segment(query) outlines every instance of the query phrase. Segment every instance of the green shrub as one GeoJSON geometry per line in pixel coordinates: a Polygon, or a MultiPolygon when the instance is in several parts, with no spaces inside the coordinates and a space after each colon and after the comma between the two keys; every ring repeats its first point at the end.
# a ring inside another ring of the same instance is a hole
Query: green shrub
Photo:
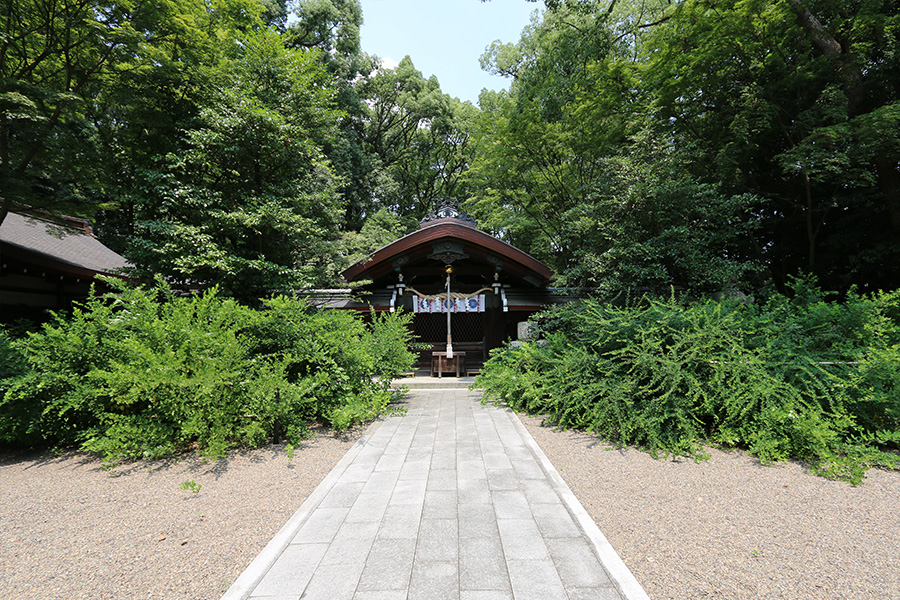
{"type": "Polygon", "coordinates": [[[704,443],[744,448],[765,462],[795,458],[809,461],[816,472],[857,482],[869,465],[897,465],[900,370],[900,344],[897,340],[897,294],[883,294],[867,298],[852,294],[842,303],[829,301],[808,282],[798,281],[795,298],[778,297],[763,306],[707,301],[682,304],[675,301],[649,300],[621,308],[585,301],[551,309],[537,318],[544,340],[494,351],[478,379],[488,400],[504,401],[515,409],[544,414],[556,425],[588,430],[614,441],[643,448],[655,456],[673,454],[702,459],[704,443]]]}
{"type": "Polygon", "coordinates": [[[354,425],[371,419],[383,413],[394,398],[395,392],[384,385],[383,387],[373,387],[353,396],[346,402],[331,411],[327,416],[330,423],[336,430],[344,430],[354,425]]]}
{"type": "Polygon", "coordinates": [[[161,456],[195,446],[206,455],[217,457],[233,446],[256,447],[277,436],[295,445],[308,434],[307,423],[321,418],[339,429],[380,414],[392,397],[388,387],[393,372],[416,357],[404,348],[409,338],[402,316],[378,319],[369,327],[349,312],[312,310],[305,301],[280,297],[267,301],[264,310],[254,310],[212,292],[188,298],[175,297],[163,286],[152,290],[122,288],[115,294],[91,298],[68,316],[57,316],[40,331],[17,343],[0,337],[0,352],[20,357],[21,372],[1,380],[6,388],[0,403],[0,440],[21,444],[78,444],[82,449],[103,454],[108,461],[161,456]]]}
{"type": "Polygon", "coordinates": [[[427,344],[415,343],[411,325],[413,314],[400,312],[378,312],[372,311],[370,327],[364,342],[372,354],[375,364],[375,372],[381,379],[391,379],[400,377],[414,366],[418,358],[415,350],[428,348],[427,344]]]}
{"type": "MultiPolygon", "coordinates": [[[[28,365],[24,355],[21,350],[14,342],[13,337],[0,326],[0,399],[2,399],[7,390],[20,378],[26,375],[28,370],[28,365]]],[[[10,407],[4,418],[0,419],[0,441],[8,441],[14,436],[13,432],[22,429],[22,422],[29,419],[32,411],[28,407],[18,405],[10,407]]]]}

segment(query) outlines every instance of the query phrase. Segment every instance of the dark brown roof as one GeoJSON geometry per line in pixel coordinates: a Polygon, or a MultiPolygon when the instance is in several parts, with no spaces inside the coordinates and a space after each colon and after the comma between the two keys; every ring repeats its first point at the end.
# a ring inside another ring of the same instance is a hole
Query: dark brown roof
{"type": "Polygon", "coordinates": [[[368,279],[376,280],[389,274],[398,268],[427,261],[430,253],[435,252],[435,243],[450,241],[462,244],[467,255],[479,262],[494,265],[506,272],[537,287],[545,286],[552,278],[552,270],[535,258],[503,241],[489,235],[456,218],[447,218],[431,221],[418,230],[405,236],[378,250],[366,260],[352,266],[343,272],[344,278],[350,282],[368,279]]]}
{"type": "Polygon", "coordinates": [[[34,216],[9,213],[0,226],[0,242],[2,242],[4,254],[10,254],[21,259],[26,257],[44,267],[57,269],[84,277],[91,277],[97,273],[112,274],[128,264],[125,258],[105,246],[91,234],[90,229],[85,222],[74,220],[59,222],[34,216]]]}

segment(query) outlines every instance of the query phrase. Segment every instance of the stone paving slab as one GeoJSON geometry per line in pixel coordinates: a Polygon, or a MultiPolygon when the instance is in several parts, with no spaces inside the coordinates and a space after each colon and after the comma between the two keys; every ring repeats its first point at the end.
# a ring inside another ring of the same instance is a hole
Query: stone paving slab
{"type": "Polygon", "coordinates": [[[355,600],[382,599],[549,600],[553,599],[650,600],[513,412],[499,407],[481,405],[481,393],[461,388],[411,390],[405,415],[385,418],[373,424],[224,595],[222,600],[303,599],[355,600]]]}

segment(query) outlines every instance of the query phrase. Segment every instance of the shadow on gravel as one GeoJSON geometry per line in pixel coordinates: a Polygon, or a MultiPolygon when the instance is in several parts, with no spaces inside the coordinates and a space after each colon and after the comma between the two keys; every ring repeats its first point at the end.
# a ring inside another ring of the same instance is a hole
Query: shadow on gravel
{"type": "MultiPolygon", "coordinates": [[[[561,428],[552,423],[546,415],[528,415],[524,413],[517,413],[517,415],[540,420],[540,427],[559,433],[568,434],[570,441],[589,449],[600,449],[606,451],[613,451],[624,457],[629,451],[639,452],[651,458],[649,453],[633,446],[623,445],[583,430],[561,428]]],[[[762,462],[755,456],[739,448],[731,448],[704,445],[704,449],[708,454],[711,449],[716,452],[718,458],[741,458],[747,460],[750,466],[759,469],[777,468],[781,465],[790,464],[796,464],[808,472],[811,468],[810,462],[799,460],[791,460],[775,462],[762,462]]],[[[676,464],[704,464],[704,460],[695,460],[689,457],[674,455],[660,455],[656,460],[663,460],[676,464]]]]}
{"type": "MultiPolygon", "coordinates": [[[[245,461],[255,464],[261,464],[287,456],[288,443],[282,442],[253,449],[241,448],[229,450],[224,458],[216,459],[203,458],[194,448],[166,458],[128,462],[113,466],[105,465],[100,456],[72,449],[61,452],[45,449],[0,447],[0,467],[18,465],[24,470],[66,464],[71,467],[81,467],[97,472],[105,472],[112,478],[142,475],[149,477],[178,470],[194,475],[208,475],[218,479],[227,472],[236,460],[245,461]]],[[[293,469],[295,463],[302,460],[304,450],[319,447],[321,438],[332,438],[344,442],[350,442],[359,438],[373,421],[369,421],[342,431],[336,431],[321,423],[310,424],[310,437],[295,446],[292,459],[287,462],[286,468],[293,469]]],[[[383,418],[393,416],[388,413],[383,418]]]]}
{"type": "Polygon", "coordinates": [[[14,465],[24,463],[33,463],[22,468],[27,469],[33,468],[61,462],[67,459],[69,453],[63,454],[59,454],[53,453],[47,450],[21,449],[0,448],[0,467],[14,465]]]}

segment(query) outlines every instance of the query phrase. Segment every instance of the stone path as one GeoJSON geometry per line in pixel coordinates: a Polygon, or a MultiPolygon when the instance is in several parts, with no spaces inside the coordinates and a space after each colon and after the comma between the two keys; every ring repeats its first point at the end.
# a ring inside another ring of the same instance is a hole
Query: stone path
{"type": "Polygon", "coordinates": [[[481,394],[463,389],[422,389],[409,392],[406,415],[386,417],[372,426],[226,593],[222,600],[402,599],[525,600],[583,599],[649,600],[646,594],[513,413],[502,408],[480,405],[481,394]]]}

